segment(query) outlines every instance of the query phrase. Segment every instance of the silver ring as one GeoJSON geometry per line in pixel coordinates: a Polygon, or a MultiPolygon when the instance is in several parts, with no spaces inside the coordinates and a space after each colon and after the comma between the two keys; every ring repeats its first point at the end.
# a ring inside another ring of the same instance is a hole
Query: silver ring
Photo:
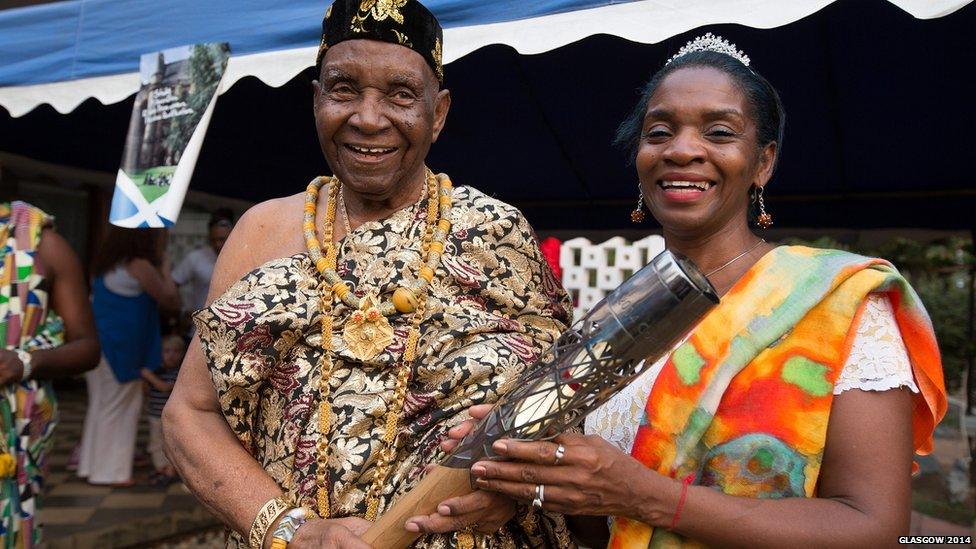
{"type": "Polygon", "coordinates": [[[555,451],[555,460],[554,465],[558,465],[565,455],[565,447],[560,443],[555,451]]]}

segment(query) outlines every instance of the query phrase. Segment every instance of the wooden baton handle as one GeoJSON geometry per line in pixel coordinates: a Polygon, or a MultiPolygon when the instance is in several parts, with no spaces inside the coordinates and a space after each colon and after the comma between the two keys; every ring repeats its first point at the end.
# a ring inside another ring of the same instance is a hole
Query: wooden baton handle
{"type": "Polygon", "coordinates": [[[377,549],[405,549],[422,534],[404,530],[404,524],[409,517],[420,515],[428,515],[436,512],[438,504],[447,499],[473,492],[470,482],[470,471],[466,468],[455,469],[438,465],[428,472],[418,484],[394,503],[367,531],[361,538],[377,549]]]}

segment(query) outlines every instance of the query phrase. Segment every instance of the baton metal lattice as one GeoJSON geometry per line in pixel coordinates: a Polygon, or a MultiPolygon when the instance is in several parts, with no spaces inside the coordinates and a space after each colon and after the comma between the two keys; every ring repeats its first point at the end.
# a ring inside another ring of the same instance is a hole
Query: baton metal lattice
{"type": "Polygon", "coordinates": [[[714,289],[689,260],[665,251],[591,310],[577,325],[563,333],[546,354],[517,380],[515,387],[502,398],[472,433],[467,436],[443,464],[449,467],[471,466],[475,460],[495,456],[490,446],[497,439],[545,440],[573,428],[591,411],[598,407],[631,382],[683,337],[718,301],[714,289]]]}

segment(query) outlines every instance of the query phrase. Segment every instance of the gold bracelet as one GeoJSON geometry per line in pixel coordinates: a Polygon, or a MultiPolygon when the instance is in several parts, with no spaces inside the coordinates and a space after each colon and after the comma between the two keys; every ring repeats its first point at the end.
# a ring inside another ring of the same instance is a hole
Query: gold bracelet
{"type": "Polygon", "coordinates": [[[270,527],[280,515],[293,507],[282,497],[275,497],[264,504],[254,520],[249,531],[249,544],[252,549],[262,549],[263,547],[265,538],[270,527]]]}

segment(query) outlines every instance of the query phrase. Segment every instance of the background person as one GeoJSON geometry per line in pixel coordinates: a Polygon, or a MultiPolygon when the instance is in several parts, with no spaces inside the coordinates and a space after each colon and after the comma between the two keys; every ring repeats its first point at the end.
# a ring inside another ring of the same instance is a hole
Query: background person
{"type": "Polygon", "coordinates": [[[65,240],[53,230],[53,217],[25,202],[15,201],[11,203],[0,202],[0,354],[0,507],[0,547],[30,547],[39,544],[41,532],[37,517],[57,413],[57,405],[50,382],[52,378],[79,374],[98,363],[99,347],[82,268],[77,256],[65,240]]]}
{"type": "Polygon", "coordinates": [[[178,311],[180,307],[178,289],[169,274],[169,268],[165,255],[165,229],[128,229],[110,225],[93,266],[93,294],[92,301],[103,357],[97,368],[86,374],[89,397],[83,432],[78,475],[93,484],[124,486],[132,484],[132,471],[138,421],[142,407],[141,372],[143,368],[154,370],[162,364],[160,310],[178,311]]]}
{"type": "Polygon", "coordinates": [[[150,478],[150,483],[156,485],[167,485],[175,479],[175,470],[165,455],[163,446],[161,414],[177,379],[180,367],[185,355],[186,345],[182,337],[171,334],[162,339],[162,365],[156,372],[143,367],[141,374],[148,387],[148,400],[146,408],[149,426],[149,439],[147,451],[150,456],[154,471],[150,478]]]}
{"type": "MultiPolygon", "coordinates": [[[[645,205],[662,226],[667,248],[690,257],[710,278],[723,300],[674,351],[586,419],[587,435],[563,435],[550,442],[498,441],[494,449],[514,462],[478,462],[471,469],[479,487],[558,512],[599,518],[577,521],[577,531],[594,547],[607,542],[606,516],[613,516],[611,547],[642,548],[667,545],[844,547],[890,545],[909,530],[912,454],[931,452],[933,428],[947,410],[940,359],[932,327],[917,295],[889,263],[844,252],[768,244],[750,228],[750,202],[760,227],[772,224],[762,198],[781,147],[785,116],[777,92],[733,45],[708,35],[688,45],[651,79],[633,113],[620,127],[618,139],[633,155],[641,188],[636,220],[645,205]]],[[[434,531],[462,526],[448,513],[410,519],[408,529],[434,531]]],[[[445,510],[465,506],[466,498],[445,502],[445,510]]],[[[470,429],[470,423],[450,433],[457,439],[470,429]]],[[[472,409],[472,417],[482,417],[487,408],[472,409]]]]}
{"type": "Polygon", "coordinates": [[[195,249],[190,252],[180,261],[172,272],[172,278],[178,286],[185,286],[189,289],[187,298],[183,305],[184,312],[190,314],[203,308],[205,305],[216,260],[234,225],[234,214],[230,209],[222,208],[213,212],[208,223],[208,244],[195,249]]]}

